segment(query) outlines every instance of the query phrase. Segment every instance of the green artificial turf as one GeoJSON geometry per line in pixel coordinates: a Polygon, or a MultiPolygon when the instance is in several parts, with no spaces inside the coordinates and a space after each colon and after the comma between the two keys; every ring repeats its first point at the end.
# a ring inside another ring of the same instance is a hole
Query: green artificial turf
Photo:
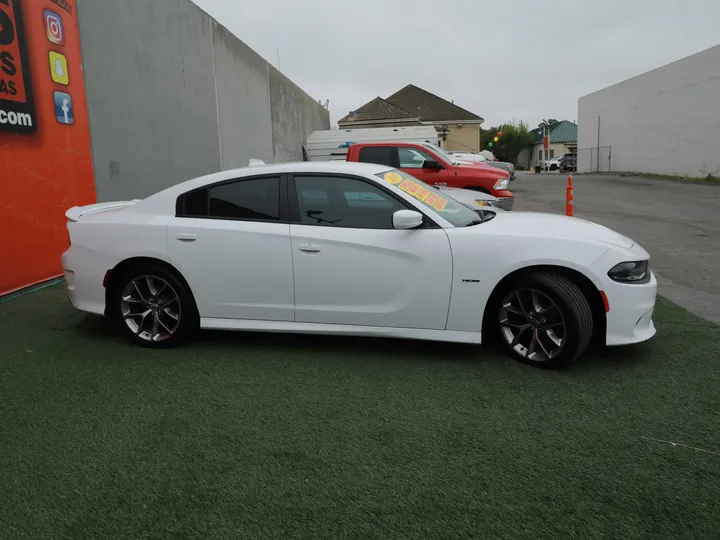
{"type": "Polygon", "coordinates": [[[568,371],[554,372],[530,368],[482,347],[404,341],[210,332],[181,349],[157,352],[129,345],[102,320],[75,312],[67,303],[63,287],[55,287],[0,305],[0,536],[3,540],[183,538],[284,539],[300,538],[327,539],[357,538],[656,539],[719,538],[720,522],[720,329],[661,299],[655,316],[660,334],[649,344],[594,353],[568,371]],[[685,444],[702,450],[672,445],[655,439],[685,444]]]}

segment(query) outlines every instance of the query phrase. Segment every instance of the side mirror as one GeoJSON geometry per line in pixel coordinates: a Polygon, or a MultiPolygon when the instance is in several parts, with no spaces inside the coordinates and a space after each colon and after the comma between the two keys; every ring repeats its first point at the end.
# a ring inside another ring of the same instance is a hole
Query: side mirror
{"type": "Polygon", "coordinates": [[[398,210],[393,215],[393,228],[402,230],[413,229],[419,227],[424,223],[423,215],[419,212],[411,210],[398,210]]]}
{"type": "Polygon", "coordinates": [[[443,168],[442,164],[435,160],[425,160],[423,163],[423,168],[426,169],[438,170],[443,168]]]}

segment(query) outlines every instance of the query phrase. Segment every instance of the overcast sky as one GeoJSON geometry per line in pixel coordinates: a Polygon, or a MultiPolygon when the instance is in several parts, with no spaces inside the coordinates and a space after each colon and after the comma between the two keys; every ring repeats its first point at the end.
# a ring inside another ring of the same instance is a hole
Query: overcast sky
{"type": "Polygon", "coordinates": [[[337,0],[194,0],[197,4],[276,67],[278,47],[282,72],[316,99],[330,100],[331,123],[378,96],[385,98],[411,82],[486,118],[486,126],[523,119],[534,128],[542,118],[577,120],[577,98],[720,43],[720,0],[494,0],[364,0],[344,3],[337,0]]]}

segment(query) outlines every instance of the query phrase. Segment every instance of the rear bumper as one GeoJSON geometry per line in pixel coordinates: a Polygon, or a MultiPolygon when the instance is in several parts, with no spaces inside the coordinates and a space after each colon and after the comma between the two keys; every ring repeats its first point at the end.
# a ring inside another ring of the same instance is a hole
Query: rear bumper
{"type": "Polygon", "coordinates": [[[98,254],[74,245],[69,248],[62,256],[62,266],[67,286],[68,296],[72,305],[79,310],[102,315],[105,311],[105,289],[103,285],[104,276],[107,269],[113,267],[110,261],[105,262],[100,260],[98,254]]]}

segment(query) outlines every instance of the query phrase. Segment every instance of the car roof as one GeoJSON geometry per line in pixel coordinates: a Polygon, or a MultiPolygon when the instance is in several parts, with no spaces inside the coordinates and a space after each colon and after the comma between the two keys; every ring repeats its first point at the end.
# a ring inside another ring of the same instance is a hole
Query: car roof
{"type": "Polygon", "coordinates": [[[159,208],[164,201],[173,201],[180,195],[192,190],[216,183],[245,177],[295,173],[352,174],[370,176],[392,169],[392,167],[377,164],[339,161],[316,161],[312,162],[293,162],[277,164],[258,165],[228,170],[199,177],[179,183],[148,197],[142,201],[142,208],[159,208]]]}

